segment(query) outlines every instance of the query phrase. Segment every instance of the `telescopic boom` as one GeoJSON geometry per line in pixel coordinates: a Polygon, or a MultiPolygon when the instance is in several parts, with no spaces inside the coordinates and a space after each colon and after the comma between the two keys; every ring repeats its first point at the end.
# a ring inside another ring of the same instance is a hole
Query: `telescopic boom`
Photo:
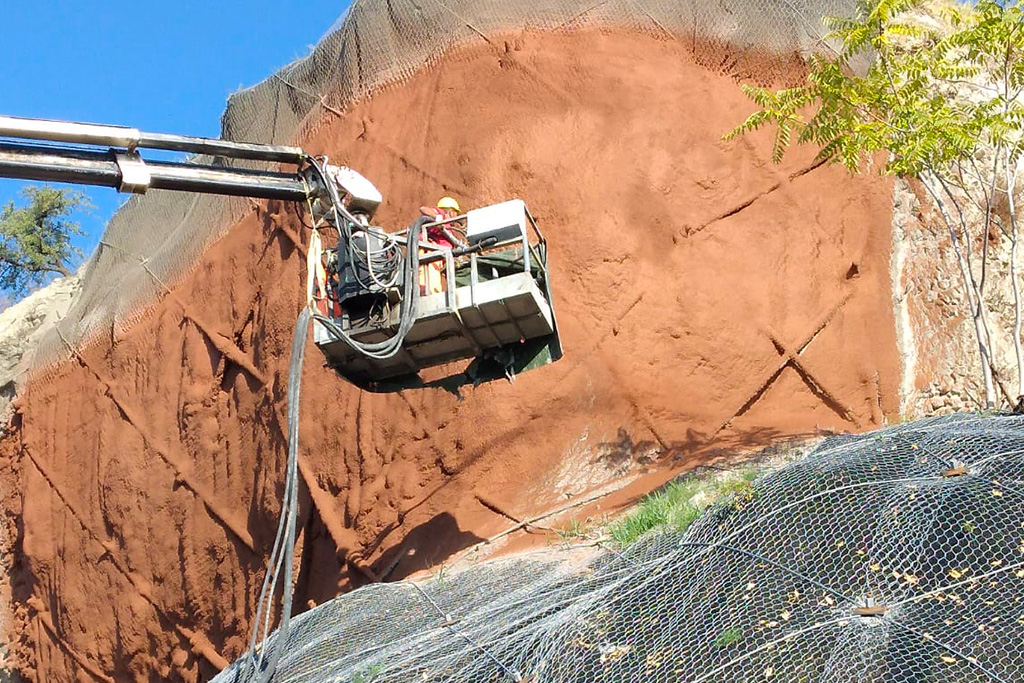
{"type": "Polygon", "coordinates": [[[138,151],[143,149],[173,151],[231,159],[303,165],[309,157],[300,148],[175,135],[147,133],[129,127],[0,116],[0,177],[47,182],[61,182],[112,187],[124,192],[145,193],[149,188],[272,199],[304,200],[309,192],[300,174],[230,168],[223,165],[144,160],[138,151]]]}

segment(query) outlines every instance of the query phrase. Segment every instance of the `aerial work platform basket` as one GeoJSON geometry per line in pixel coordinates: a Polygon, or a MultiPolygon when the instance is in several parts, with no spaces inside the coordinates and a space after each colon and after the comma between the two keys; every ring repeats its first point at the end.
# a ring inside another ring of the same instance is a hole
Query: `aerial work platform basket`
{"type": "MultiPolygon", "coordinates": [[[[423,369],[465,359],[475,359],[466,372],[468,382],[512,376],[519,372],[557,360],[562,355],[551,293],[546,240],[522,200],[513,200],[422,226],[461,231],[457,226],[465,224],[465,239],[454,249],[429,242],[419,242],[420,295],[415,298],[415,320],[405,336],[400,351],[388,359],[373,358],[356,350],[353,345],[320,322],[314,322],[314,340],[331,362],[345,377],[363,383],[415,376],[423,369]],[[435,269],[437,285],[432,293],[421,291],[429,269],[435,269]]],[[[354,340],[365,344],[385,341],[399,334],[403,308],[410,298],[393,295],[389,298],[377,297],[364,306],[335,306],[331,316],[335,327],[354,340]]],[[[392,234],[388,237],[406,248],[406,238],[392,234]]]]}

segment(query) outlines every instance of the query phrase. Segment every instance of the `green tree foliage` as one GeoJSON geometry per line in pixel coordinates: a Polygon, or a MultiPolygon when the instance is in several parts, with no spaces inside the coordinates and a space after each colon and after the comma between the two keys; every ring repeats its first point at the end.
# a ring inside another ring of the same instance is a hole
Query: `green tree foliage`
{"type": "Polygon", "coordinates": [[[70,243],[73,236],[82,234],[78,223],[71,218],[76,210],[92,208],[84,194],[46,187],[29,187],[22,191],[29,203],[18,208],[13,201],[0,208],[0,288],[22,295],[30,289],[41,284],[51,275],[68,276],[76,262],[83,254],[70,243]]]}
{"type": "MultiPolygon", "coordinates": [[[[743,90],[760,108],[725,138],[731,138],[772,124],[776,128],[771,157],[778,163],[793,142],[819,146],[819,159],[842,164],[853,173],[877,163],[884,174],[919,177],[944,219],[961,274],[965,302],[974,325],[986,393],[984,408],[996,404],[989,315],[985,294],[989,228],[995,226],[1012,241],[1014,257],[1012,274],[1017,308],[1016,340],[1019,394],[1024,394],[1024,357],[1020,349],[1020,295],[1016,278],[1017,225],[1012,213],[1009,221],[1002,220],[994,210],[999,192],[1006,196],[1014,184],[1024,149],[1024,109],[1018,100],[1024,87],[1024,0],[1004,1],[980,0],[973,7],[922,0],[859,0],[854,17],[827,19],[830,44],[840,46],[833,54],[811,56],[806,85],[778,90],[743,85],[743,90]]],[[[1005,400],[1013,402],[1006,389],[1002,386],[1005,400]]]]}
{"type": "Polygon", "coordinates": [[[792,140],[820,145],[819,158],[841,163],[852,171],[858,171],[880,151],[890,153],[883,169],[890,174],[915,176],[960,162],[975,151],[978,144],[1012,140],[1018,145],[1024,107],[989,85],[984,99],[950,97],[944,85],[962,83],[969,85],[1005,65],[1008,83],[1017,91],[1024,82],[1024,67],[1019,59],[1024,42],[1020,1],[1010,4],[981,0],[973,11],[952,6],[941,9],[953,31],[928,27],[910,18],[926,4],[923,0],[859,0],[857,17],[825,19],[832,31],[827,38],[843,45],[836,56],[812,55],[807,85],[776,91],[745,85],[741,88],[761,109],[727,135],[727,139],[771,123],[777,125],[772,158],[779,162],[792,140]],[[864,75],[858,75],[851,64],[866,57],[872,60],[864,75]]]}

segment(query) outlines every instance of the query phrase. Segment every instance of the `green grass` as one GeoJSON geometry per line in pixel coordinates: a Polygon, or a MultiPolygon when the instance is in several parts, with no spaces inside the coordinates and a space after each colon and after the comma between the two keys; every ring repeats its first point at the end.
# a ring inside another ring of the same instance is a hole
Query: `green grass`
{"type": "Polygon", "coordinates": [[[646,533],[657,528],[682,532],[696,520],[707,506],[724,498],[732,506],[738,509],[753,499],[757,492],[752,483],[761,472],[756,468],[750,467],[722,477],[715,477],[703,480],[692,477],[673,482],[644,498],[636,509],[610,526],[609,533],[620,546],[628,546],[646,533]]]}
{"type": "Polygon", "coordinates": [[[371,683],[376,679],[383,669],[382,664],[374,664],[363,670],[356,672],[352,679],[352,683],[371,683]]]}
{"type": "Polygon", "coordinates": [[[742,641],[743,637],[742,632],[738,627],[731,627],[724,630],[715,640],[713,644],[717,647],[727,647],[742,641]]]}

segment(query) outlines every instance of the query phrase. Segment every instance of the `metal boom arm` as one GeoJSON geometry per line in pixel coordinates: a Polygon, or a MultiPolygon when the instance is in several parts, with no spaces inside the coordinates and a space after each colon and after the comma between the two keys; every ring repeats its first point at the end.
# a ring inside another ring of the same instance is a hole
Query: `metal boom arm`
{"type": "Polygon", "coordinates": [[[176,162],[144,161],[138,153],[138,149],[158,149],[230,158],[302,165],[308,157],[300,148],[141,132],[134,128],[0,116],[0,138],[41,141],[46,144],[0,141],[0,177],[49,182],[62,182],[113,187],[125,192],[143,193],[149,188],[285,200],[305,200],[308,190],[299,173],[244,170],[217,165],[176,162]]]}

